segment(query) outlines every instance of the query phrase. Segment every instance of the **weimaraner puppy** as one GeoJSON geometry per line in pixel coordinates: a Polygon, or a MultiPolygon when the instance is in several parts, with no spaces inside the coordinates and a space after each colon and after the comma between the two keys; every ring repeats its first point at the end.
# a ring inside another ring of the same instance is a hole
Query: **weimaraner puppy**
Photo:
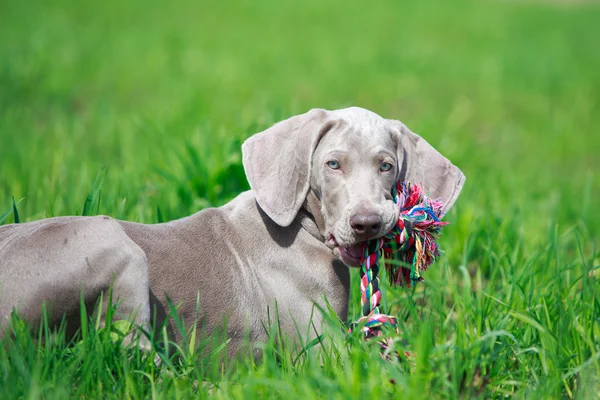
{"type": "Polygon", "coordinates": [[[137,316],[137,323],[148,326],[156,309],[157,325],[165,319],[168,309],[166,295],[176,304],[182,303],[179,310],[186,322],[198,320],[199,330],[209,333],[226,322],[230,349],[235,353],[246,335],[253,343],[267,339],[264,325],[270,319],[276,302],[282,332],[293,336],[311,325],[317,331],[321,330],[322,318],[313,316],[315,304],[323,307],[326,299],[342,321],[347,319],[350,288],[349,268],[359,265],[361,243],[386,233],[397,222],[398,212],[392,200],[391,188],[398,179],[422,184],[429,196],[443,200],[446,212],[457,199],[465,180],[463,173],[424,140],[398,121],[385,119],[368,110],[354,107],[335,111],[316,109],[283,121],[249,138],[242,146],[243,164],[251,189],[222,207],[206,209],[184,218],[166,223],[149,225],[115,220],[107,216],[87,217],[61,217],[0,227],[0,324],[5,325],[14,309],[33,324],[40,320],[43,300],[52,305],[52,318],[57,322],[66,313],[70,328],[78,329],[80,290],[91,305],[112,284],[121,314],[137,316]]]}

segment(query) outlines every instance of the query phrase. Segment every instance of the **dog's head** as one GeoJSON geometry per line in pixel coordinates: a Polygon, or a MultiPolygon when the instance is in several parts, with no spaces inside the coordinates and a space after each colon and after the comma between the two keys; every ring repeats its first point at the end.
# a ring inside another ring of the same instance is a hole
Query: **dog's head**
{"type": "Polygon", "coordinates": [[[445,203],[444,212],[450,209],[461,191],[465,178],[461,171],[419,136],[412,132],[399,121],[387,120],[368,110],[353,107],[335,111],[316,109],[280,122],[263,132],[250,137],[243,145],[243,163],[249,183],[261,208],[279,226],[288,226],[295,218],[310,191],[318,201],[323,223],[321,229],[327,244],[340,259],[349,266],[359,266],[363,241],[383,235],[393,227],[399,215],[391,195],[393,185],[399,180],[423,185],[426,194],[445,203]]]}

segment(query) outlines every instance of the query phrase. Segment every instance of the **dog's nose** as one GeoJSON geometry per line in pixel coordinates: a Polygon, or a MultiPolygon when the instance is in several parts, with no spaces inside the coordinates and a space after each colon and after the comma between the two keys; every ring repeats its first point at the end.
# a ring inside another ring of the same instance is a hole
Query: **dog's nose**
{"type": "Polygon", "coordinates": [[[382,219],[380,215],[376,213],[370,212],[368,213],[356,213],[350,217],[350,225],[356,234],[360,235],[373,236],[379,233],[381,229],[382,225],[382,219]]]}

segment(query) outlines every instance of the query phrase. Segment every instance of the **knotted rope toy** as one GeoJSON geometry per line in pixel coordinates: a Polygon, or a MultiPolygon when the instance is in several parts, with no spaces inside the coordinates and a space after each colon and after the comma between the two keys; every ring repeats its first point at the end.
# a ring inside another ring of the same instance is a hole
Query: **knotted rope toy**
{"type": "Polygon", "coordinates": [[[420,273],[428,268],[440,254],[436,240],[439,236],[442,227],[448,223],[440,220],[443,215],[443,203],[429,198],[424,194],[421,186],[404,182],[397,182],[392,191],[392,196],[399,209],[399,218],[397,223],[387,234],[380,238],[367,241],[364,246],[364,253],[361,259],[360,279],[362,316],[355,324],[363,324],[363,331],[366,339],[382,335],[382,326],[388,326],[392,328],[398,333],[396,317],[381,314],[379,308],[381,293],[379,286],[379,262],[382,255],[385,259],[385,265],[391,285],[405,285],[410,287],[411,282],[415,284],[423,280],[420,273]]]}

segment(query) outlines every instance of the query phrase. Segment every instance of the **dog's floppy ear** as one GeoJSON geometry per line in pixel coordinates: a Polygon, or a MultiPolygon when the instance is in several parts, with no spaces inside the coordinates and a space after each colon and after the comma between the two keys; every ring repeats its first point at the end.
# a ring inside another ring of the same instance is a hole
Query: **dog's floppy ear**
{"type": "Polygon", "coordinates": [[[392,126],[397,145],[398,160],[401,164],[399,171],[399,179],[410,183],[423,185],[425,192],[430,198],[442,200],[444,204],[443,211],[445,214],[452,206],[460,194],[466,178],[462,172],[421,137],[413,132],[400,122],[393,120],[388,120],[392,126]]]}
{"type": "Polygon", "coordinates": [[[305,200],[310,186],[310,171],[312,156],[320,139],[333,125],[328,123],[328,111],[320,109],[313,109],[307,113],[289,118],[276,124],[270,128],[247,139],[242,146],[243,164],[246,175],[251,188],[254,192],[258,203],[264,212],[276,223],[281,226],[287,226],[291,224],[305,200]]]}

